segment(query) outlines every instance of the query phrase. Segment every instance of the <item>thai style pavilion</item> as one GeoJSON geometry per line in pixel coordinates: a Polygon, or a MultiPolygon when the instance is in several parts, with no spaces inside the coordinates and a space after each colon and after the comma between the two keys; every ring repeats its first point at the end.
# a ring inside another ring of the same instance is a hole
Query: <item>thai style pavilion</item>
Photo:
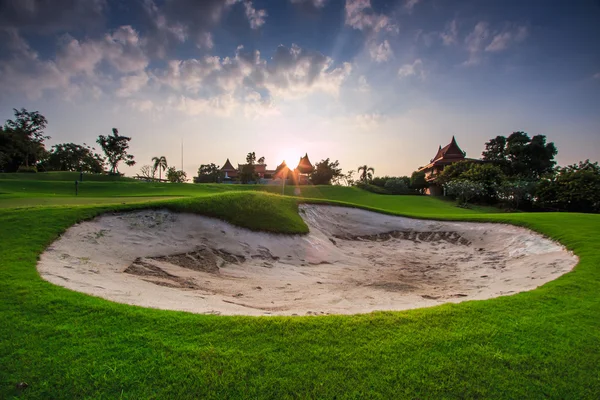
{"type": "Polygon", "coordinates": [[[226,180],[230,180],[236,178],[238,175],[238,169],[234,168],[229,159],[227,159],[225,164],[221,168],[222,173],[223,171],[223,179],[226,180]]]}
{"type": "MultiPolygon", "coordinates": [[[[290,169],[289,175],[298,183],[303,184],[309,183],[309,175],[313,172],[314,168],[306,153],[305,156],[301,157],[297,167],[293,170],[290,169]]],[[[284,161],[278,166],[276,170],[268,170],[266,164],[255,164],[255,172],[260,179],[281,179],[282,175],[277,173],[285,168],[288,168],[284,161]]],[[[234,168],[229,159],[227,159],[221,170],[223,174],[223,180],[225,182],[234,180],[239,176],[239,172],[245,164],[238,164],[238,168],[234,168]]]]}
{"type": "Polygon", "coordinates": [[[443,148],[440,146],[435,156],[430,161],[430,163],[422,167],[417,170],[425,172],[425,178],[428,183],[429,181],[429,187],[427,190],[427,194],[434,195],[443,195],[443,188],[439,185],[435,183],[435,180],[444,169],[448,165],[464,160],[479,161],[474,159],[467,159],[466,154],[458,145],[453,135],[451,142],[443,148]]]}

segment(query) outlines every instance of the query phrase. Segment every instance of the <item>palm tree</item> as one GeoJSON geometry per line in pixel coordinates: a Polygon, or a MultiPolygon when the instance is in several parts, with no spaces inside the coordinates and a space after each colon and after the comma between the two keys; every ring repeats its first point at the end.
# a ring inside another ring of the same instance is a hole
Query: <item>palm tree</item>
{"type": "Polygon", "coordinates": [[[161,175],[162,170],[166,170],[168,166],[166,158],[163,156],[159,156],[161,157],[154,157],[152,158],[154,171],[159,170],[159,182],[161,179],[162,173],[161,175]]]}
{"type": "Polygon", "coordinates": [[[358,167],[357,171],[359,174],[359,179],[365,184],[373,178],[374,168],[364,165],[358,167]]]}

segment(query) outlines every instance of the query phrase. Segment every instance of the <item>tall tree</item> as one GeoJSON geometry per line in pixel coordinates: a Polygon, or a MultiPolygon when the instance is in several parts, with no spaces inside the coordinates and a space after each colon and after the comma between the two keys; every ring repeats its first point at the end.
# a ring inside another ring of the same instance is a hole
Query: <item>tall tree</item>
{"type": "Polygon", "coordinates": [[[169,167],[167,170],[167,180],[172,183],[184,183],[187,179],[187,174],[182,170],[178,170],[177,171],[175,167],[169,167]]]}
{"type": "Polygon", "coordinates": [[[199,166],[198,172],[198,176],[193,180],[197,183],[215,183],[219,182],[222,178],[223,174],[219,167],[213,163],[208,164],[203,164],[199,166]]]}
{"type": "Polygon", "coordinates": [[[428,186],[424,171],[414,171],[411,176],[410,181],[410,186],[411,188],[416,190],[420,193],[423,194],[427,188],[428,186]]]}
{"type": "Polygon", "coordinates": [[[597,161],[593,163],[588,160],[556,169],[556,174],[549,179],[542,179],[539,184],[536,192],[536,196],[540,205],[550,208],[576,212],[591,212],[600,213],[600,166],[597,161]]]}
{"type": "MultiPolygon", "coordinates": [[[[502,168],[505,173],[508,173],[508,166],[509,168],[506,152],[506,137],[502,136],[498,136],[492,139],[485,143],[485,149],[482,154],[482,159],[493,163],[497,165],[502,168]]],[[[439,182],[442,183],[447,183],[445,182],[439,182]]]]}
{"type": "Polygon", "coordinates": [[[129,137],[119,135],[118,130],[115,128],[112,129],[112,135],[99,135],[97,142],[101,147],[107,158],[110,166],[110,174],[119,174],[118,165],[122,160],[126,165],[131,166],[135,165],[134,156],[129,154],[127,152],[131,138],[129,137]]]}
{"type": "Polygon", "coordinates": [[[154,157],[152,158],[154,171],[158,170],[159,172],[159,180],[161,180],[162,176],[162,174],[161,174],[163,170],[167,170],[168,166],[167,161],[165,156],[162,156],[158,157],[154,157]]]}
{"type": "Polygon", "coordinates": [[[328,158],[315,164],[315,167],[313,171],[310,176],[311,182],[316,185],[330,185],[333,181],[337,181],[343,176],[341,168],[339,168],[339,161],[331,162],[329,158],[328,158]]]}
{"type": "Polygon", "coordinates": [[[3,153],[5,158],[9,158],[8,165],[10,170],[15,170],[24,163],[27,168],[31,165],[35,165],[45,152],[44,141],[50,137],[43,134],[47,124],[47,119],[37,111],[28,112],[24,107],[21,110],[13,109],[15,117],[15,119],[6,121],[4,128],[0,134],[0,153],[3,153]]]}
{"type": "Polygon", "coordinates": [[[66,171],[81,171],[95,173],[100,173],[104,172],[104,167],[105,159],[99,154],[95,153],[93,148],[85,144],[83,146],[72,143],[62,143],[62,144],[53,145],[45,160],[40,164],[45,170],[66,171]]]}
{"type": "Polygon", "coordinates": [[[527,147],[528,168],[533,178],[538,178],[548,173],[552,172],[556,163],[553,158],[557,155],[557,150],[554,143],[546,143],[546,137],[543,135],[537,135],[532,137],[530,142],[527,147]]]}
{"type": "Polygon", "coordinates": [[[372,179],[374,171],[374,168],[370,167],[366,165],[362,165],[357,168],[357,172],[359,173],[360,177],[359,179],[364,183],[366,184],[367,183],[372,179]]]}
{"type": "Polygon", "coordinates": [[[240,171],[239,176],[240,180],[243,184],[256,180],[257,178],[255,170],[256,156],[255,152],[249,152],[246,157],[246,164],[242,165],[240,171]]]}
{"type": "Polygon", "coordinates": [[[140,171],[139,176],[146,179],[147,180],[152,180],[154,179],[154,175],[153,171],[154,171],[153,167],[149,165],[143,165],[140,169],[140,171]]]}
{"type": "Polygon", "coordinates": [[[554,158],[557,154],[557,150],[553,142],[547,143],[545,135],[537,135],[531,138],[524,132],[513,132],[507,139],[503,136],[498,136],[486,143],[486,149],[482,154],[483,160],[491,162],[499,166],[508,177],[518,177],[528,179],[538,179],[543,175],[552,171],[555,164],[554,158]]]}

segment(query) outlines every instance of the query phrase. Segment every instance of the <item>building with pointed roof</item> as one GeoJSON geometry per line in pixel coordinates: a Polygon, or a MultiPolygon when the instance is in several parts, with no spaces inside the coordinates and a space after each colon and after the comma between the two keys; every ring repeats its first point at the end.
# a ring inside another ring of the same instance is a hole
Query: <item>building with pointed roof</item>
{"type": "MultiPolygon", "coordinates": [[[[308,175],[314,170],[314,167],[310,161],[307,154],[299,159],[298,166],[294,169],[289,168],[284,161],[274,170],[269,170],[266,163],[260,163],[254,164],[254,170],[257,177],[259,179],[263,182],[267,182],[271,179],[280,179],[285,176],[285,179],[292,179],[297,183],[307,184],[309,181],[308,175]],[[284,175],[280,171],[287,169],[288,173],[284,175]]],[[[222,173],[222,182],[233,182],[237,181],[240,175],[240,172],[246,164],[237,164],[237,168],[235,168],[228,158],[220,170],[222,173]]]]}
{"type": "Polygon", "coordinates": [[[436,195],[441,195],[443,191],[442,187],[436,184],[435,180],[444,169],[447,166],[457,162],[466,160],[473,161],[481,161],[479,160],[466,158],[466,154],[458,145],[454,136],[453,135],[451,142],[447,145],[443,147],[440,145],[436,154],[430,161],[430,163],[418,169],[418,171],[424,172],[426,181],[429,182],[429,187],[427,190],[427,194],[436,195]]]}
{"type": "Polygon", "coordinates": [[[234,168],[229,159],[227,159],[225,164],[221,168],[222,173],[223,171],[223,179],[226,180],[230,180],[237,177],[238,173],[238,169],[234,168]]]}
{"type": "Polygon", "coordinates": [[[295,169],[301,174],[307,175],[313,172],[314,168],[308,157],[307,153],[305,153],[305,156],[300,158],[298,165],[295,169]]]}

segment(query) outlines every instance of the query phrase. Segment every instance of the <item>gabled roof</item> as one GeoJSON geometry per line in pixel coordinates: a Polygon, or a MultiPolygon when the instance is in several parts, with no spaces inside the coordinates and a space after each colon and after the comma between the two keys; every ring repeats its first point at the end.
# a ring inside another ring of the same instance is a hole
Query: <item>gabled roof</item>
{"type": "Polygon", "coordinates": [[[221,169],[223,171],[236,171],[236,169],[231,164],[229,159],[227,159],[226,162],[221,169]]]}
{"type": "Polygon", "coordinates": [[[282,163],[278,165],[274,171],[272,173],[274,178],[281,178],[285,176],[286,177],[290,174],[290,170],[285,161],[282,162],[282,163]]]}
{"type": "Polygon", "coordinates": [[[307,153],[306,153],[304,157],[301,157],[299,162],[297,168],[296,168],[299,172],[304,174],[312,172],[314,168],[309,159],[307,153]]]}
{"type": "Polygon", "coordinates": [[[287,165],[285,161],[281,161],[283,162],[277,166],[276,169],[277,170],[284,169],[282,168],[287,168],[287,165]]]}
{"type": "Polygon", "coordinates": [[[463,159],[467,154],[461,150],[456,141],[453,135],[451,142],[443,148],[440,146],[435,156],[430,162],[434,162],[443,159],[452,159],[454,160],[459,159],[463,159]]]}

